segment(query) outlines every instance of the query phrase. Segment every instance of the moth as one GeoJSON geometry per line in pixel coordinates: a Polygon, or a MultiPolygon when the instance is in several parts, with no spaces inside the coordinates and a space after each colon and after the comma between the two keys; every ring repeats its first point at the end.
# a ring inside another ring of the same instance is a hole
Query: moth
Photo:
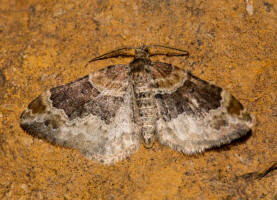
{"type": "Polygon", "coordinates": [[[194,154],[208,149],[226,144],[247,134],[251,129],[252,121],[250,116],[239,101],[227,91],[215,85],[209,83],[195,76],[190,72],[167,63],[151,61],[150,57],[157,55],[189,57],[189,53],[183,50],[157,45],[150,45],[137,48],[124,48],[115,50],[90,60],[89,63],[104,59],[115,57],[133,57],[132,63],[112,65],[94,72],[75,81],[51,89],[43,93],[29,104],[27,108],[20,117],[21,127],[33,136],[44,139],[51,143],[78,150],[88,158],[107,164],[112,164],[127,157],[138,149],[141,143],[147,148],[151,148],[155,140],[185,154],[194,154]]]}

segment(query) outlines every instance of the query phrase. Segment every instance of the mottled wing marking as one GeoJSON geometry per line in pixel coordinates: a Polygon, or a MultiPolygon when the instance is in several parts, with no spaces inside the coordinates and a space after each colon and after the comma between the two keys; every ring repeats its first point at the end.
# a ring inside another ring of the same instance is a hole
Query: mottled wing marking
{"type": "Polygon", "coordinates": [[[154,62],[152,65],[151,69],[151,73],[153,77],[153,79],[151,85],[153,92],[157,94],[157,93],[161,94],[165,93],[169,93],[173,91],[182,86],[184,82],[187,78],[187,73],[183,70],[179,68],[175,67],[170,64],[158,62],[154,62]]]}
{"type": "Polygon", "coordinates": [[[154,78],[158,77],[158,80],[154,80],[153,88],[157,88],[155,96],[158,110],[157,130],[157,134],[160,142],[169,146],[174,149],[190,154],[204,151],[206,149],[224,144],[230,143],[231,141],[244,135],[250,130],[252,124],[250,117],[241,104],[232,95],[218,87],[200,79],[188,72],[176,67],[166,64],[158,64],[163,66],[162,72],[157,74],[158,69],[154,65],[153,70],[154,78]],[[171,80],[174,80],[173,75],[176,79],[176,83],[171,80]],[[167,73],[162,73],[164,70],[167,69],[167,73]],[[179,86],[174,88],[172,85],[179,86]]]}
{"type": "Polygon", "coordinates": [[[130,71],[130,67],[129,65],[125,65],[119,64],[120,65],[116,65],[116,67],[112,66],[94,72],[89,75],[89,79],[93,85],[97,90],[102,91],[102,95],[107,94],[111,96],[121,96],[125,94],[127,89],[129,86],[130,71]]]}
{"type": "Polygon", "coordinates": [[[47,140],[52,143],[80,150],[86,156],[104,163],[113,163],[126,157],[132,152],[138,149],[139,145],[139,136],[133,120],[132,89],[129,83],[129,71],[130,69],[128,65],[115,65],[93,73],[78,80],[65,85],[53,88],[41,95],[31,103],[21,116],[21,126],[28,132],[33,135],[47,140]]]}

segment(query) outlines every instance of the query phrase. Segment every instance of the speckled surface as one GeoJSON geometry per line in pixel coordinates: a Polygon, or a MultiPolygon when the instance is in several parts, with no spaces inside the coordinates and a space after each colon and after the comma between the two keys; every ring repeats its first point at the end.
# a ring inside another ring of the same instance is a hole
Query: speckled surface
{"type": "Polygon", "coordinates": [[[167,199],[277,199],[277,193],[277,140],[277,1],[270,0],[254,1],[251,9],[252,0],[246,1],[241,0],[227,1],[218,0],[210,1],[165,1],[161,0],[143,1],[104,0],[100,1],[28,1],[0,0],[0,163],[0,199],[167,199]],[[76,79],[112,63],[129,63],[130,59],[113,59],[96,62],[85,68],[86,62],[93,57],[122,46],[139,46],[143,44],[162,44],[188,50],[191,54],[190,59],[158,57],[154,59],[169,62],[191,71],[197,76],[220,86],[229,91],[240,100],[256,119],[256,124],[249,136],[231,144],[196,156],[186,156],[156,143],[152,149],[145,149],[142,145],[139,151],[126,160],[110,166],[105,166],[86,159],[77,151],[54,146],[44,141],[34,138],[23,131],[19,125],[19,116],[30,101],[47,89],[76,79]]]}

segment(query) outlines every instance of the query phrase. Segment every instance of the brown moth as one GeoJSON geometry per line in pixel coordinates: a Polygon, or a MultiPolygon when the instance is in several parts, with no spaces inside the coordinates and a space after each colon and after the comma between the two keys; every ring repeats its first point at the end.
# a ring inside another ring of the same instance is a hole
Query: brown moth
{"type": "Polygon", "coordinates": [[[77,149],[87,157],[107,164],[111,164],[127,157],[139,148],[141,139],[146,148],[150,148],[156,140],[186,154],[193,154],[228,143],[246,134],[251,129],[252,121],[250,116],[243,107],[241,103],[225,90],[203,80],[180,68],[167,63],[157,62],[151,62],[150,56],[158,55],[177,56],[188,56],[188,52],[174,48],[157,45],[151,45],[138,48],[124,48],[113,51],[91,60],[88,62],[120,56],[130,56],[135,58],[128,64],[120,64],[109,66],[70,83],[53,88],[43,93],[29,104],[28,108],[21,115],[21,127],[32,135],[62,146],[77,149]]]}

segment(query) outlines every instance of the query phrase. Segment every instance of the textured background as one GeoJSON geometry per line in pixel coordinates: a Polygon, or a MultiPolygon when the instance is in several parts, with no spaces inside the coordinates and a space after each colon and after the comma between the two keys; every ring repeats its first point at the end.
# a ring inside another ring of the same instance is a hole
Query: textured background
{"type": "Polygon", "coordinates": [[[147,0],[137,1],[133,0],[57,1],[28,1],[0,0],[0,175],[0,199],[152,199],[202,199],[277,199],[277,169],[277,132],[277,3],[273,0],[235,0],[231,1],[219,0],[206,1],[202,0],[147,0]],[[28,103],[46,89],[69,82],[110,64],[130,62],[130,59],[112,59],[96,62],[85,68],[86,62],[93,57],[122,46],[139,46],[143,44],[162,44],[188,50],[191,55],[189,59],[156,57],[156,59],[172,63],[185,69],[189,69],[197,76],[225,88],[241,101],[248,110],[257,119],[251,135],[229,145],[195,156],[186,156],[156,143],[152,149],[145,149],[142,145],[140,150],[128,159],[111,166],[105,166],[86,159],[77,151],[51,145],[27,134],[19,126],[19,116],[28,103]]]}

